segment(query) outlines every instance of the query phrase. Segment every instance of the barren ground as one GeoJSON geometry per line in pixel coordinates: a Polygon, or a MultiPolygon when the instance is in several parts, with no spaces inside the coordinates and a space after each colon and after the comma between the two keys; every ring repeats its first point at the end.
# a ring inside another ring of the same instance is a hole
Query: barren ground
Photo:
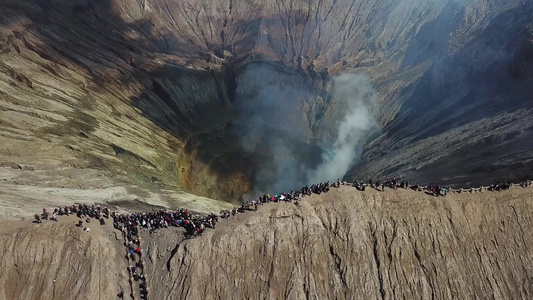
{"type": "MultiPolygon", "coordinates": [[[[220,222],[215,230],[209,230],[200,238],[182,241],[181,229],[160,230],[152,237],[143,231],[141,243],[146,262],[146,271],[151,299],[302,299],[306,298],[331,299],[417,298],[458,299],[486,298],[507,299],[527,299],[533,294],[531,278],[533,271],[532,234],[533,188],[514,187],[507,191],[453,194],[438,198],[410,190],[360,191],[344,186],[328,193],[305,198],[300,207],[287,203],[273,203],[260,206],[258,212],[247,212],[220,222]]],[[[0,227],[1,247],[0,299],[112,299],[121,289],[130,294],[121,235],[109,223],[104,226],[90,224],[91,231],[87,233],[74,226],[77,217],[60,217],[58,222],[46,221],[42,224],[33,224],[29,213],[24,220],[3,220],[0,227]]]]}

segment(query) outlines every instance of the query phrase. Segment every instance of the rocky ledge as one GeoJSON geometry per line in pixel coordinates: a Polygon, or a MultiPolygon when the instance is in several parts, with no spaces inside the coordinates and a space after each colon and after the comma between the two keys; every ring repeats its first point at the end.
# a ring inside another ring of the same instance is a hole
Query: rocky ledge
{"type": "MultiPolygon", "coordinates": [[[[175,230],[161,230],[153,236],[141,232],[141,242],[150,299],[182,299],[187,298],[210,299],[271,299],[275,298],[298,299],[395,299],[399,298],[466,299],[478,298],[527,299],[533,294],[531,279],[533,272],[532,198],[533,188],[516,187],[500,192],[451,193],[446,197],[435,197],[411,190],[357,191],[352,187],[342,186],[327,193],[304,198],[299,207],[289,203],[262,204],[256,212],[247,212],[220,222],[214,231],[209,229],[201,236],[194,239],[182,241],[180,232],[175,230]]],[[[0,292],[1,298],[14,299],[60,298],[64,299],[112,297],[121,290],[129,297],[123,241],[110,224],[94,227],[89,233],[75,227],[75,218],[60,218],[58,223],[47,221],[42,224],[31,224],[30,221],[3,221],[2,226],[0,292]]]]}

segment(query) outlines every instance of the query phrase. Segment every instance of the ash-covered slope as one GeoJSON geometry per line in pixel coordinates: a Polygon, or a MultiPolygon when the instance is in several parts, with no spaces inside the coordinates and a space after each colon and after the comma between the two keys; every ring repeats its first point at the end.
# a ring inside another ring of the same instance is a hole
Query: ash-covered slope
{"type": "Polygon", "coordinates": [[[121,240],[114,237],[122,238],[120,232],[113,233],[107,228],[92,227],[90,234],[74,226],[74,218],[62,218],[60,223],[51,222],[35,225],[29,220],[23,222],[19,221],[1,221],[2,228],[0,232],[0,264],[2,271],[0,278],[0,299],[88,299],[92,298],[113,299],[120,290],[126,290],[129,286],[126,260],[122,259],[125,251],[121,240]]]}
{"type": "Polygon", "coordinates": [[[401,190],[382,193],[377,191],[357,192],[352,188],[344,187],[324,195],[307,198],[300,209],[292,204],[272,204],[261,207],[259,212],[244,214],[200,238],[178,245],[176,253],[170,261],[169,281],[175,282],[168,291],[160,290],[160,298],[167,295],[196,298],[269,299],[278,298],[299,299],[375,299],[422,298],[443,299],[500,298],[527,299],[532,295],[531,276],[533,269],[531,248],[533,236],[528,228],[532,226],[531,211],[531,189],[525,190],[516,188],[504,193],[453,194],[446,198],[434,198],[419,192],[401,190]]]}
{"type": "MultiPolygon", "coordinates": [[[[161,229],[153,236],[143,231],[141,241],[149,299],[363,299],[396,299],[400,298],[465,299],[530,299],[532,294],[533,252],[532,188],[515,187],[503,192],[454,193],[439,198],[410,190],[358,191],[352,187],[342,186],[327,193],[304,198],[299,207],[288,203],[269,203],[259,206],[259,210],[244,213],[218,223],[215,230],[208,229],[201,237],[182,241],[178,228],[161,229]]],[[[115,231],[110,224],[102,227],[92,224],[89,234],[74,226],[76,217],[62,217],[58,223],[31,224],[27,221],[6,221],[2,223],[1,248],[0,299],[67,299],[94,298],[111,299],[121,290],[125,292],[125,299],[141,299],[134,280],[133,291],[128,283],[123,241],[119,231],[115,231]]]]}
{"type": "MultiPolygon", "coordinates": [[[[437,1],[389,0],[259,1],[84,0],[14,1],[0,1],[0,63],[1,165],[40,170],[51,176],[48,184],[72,187],[64,170],[89,170],[80,180],[90,182],[94,173],[109,179],[106,185],[127,184],[143,189],[173,190],[182,189],[200,195],[233,201],[252,189],[279,187],[274,183],[280,172],[295,177],[303,167],[313,169],[330,150],[348,106],[346,99],[336,99],[333,86],[334,78],[344,71],[368,75],[378,96],[368,110],[376,126],[359,138],[353,153],[360,153],[359,165],[347,174],[347,178],[373,179],[394,174],[422,182],[447,179],[451,185],[467,179],[473,182],[504,177],[521,177],[531,165],[532,46],[531,25],[533,5],[530,1],[437,1]],[[284,143],[281,151],[275,146],[274,136],[284,143]]],[[[289,178],[286,186],[294,186],[306,180],[289,178]]]]}

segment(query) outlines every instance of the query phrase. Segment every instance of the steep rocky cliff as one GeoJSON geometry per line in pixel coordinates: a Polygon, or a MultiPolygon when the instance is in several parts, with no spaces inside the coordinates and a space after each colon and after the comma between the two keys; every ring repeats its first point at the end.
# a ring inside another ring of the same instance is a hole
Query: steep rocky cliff
{"type": "MultiPolygon", "coordinates": [[[[533,292],[532,287],[533,262],[532,205],[533,189],[515,187],[503,192],[482,192],[454,194],[439,198],[410,190],[358,191],[351,187],[343,186],[328,193],[305,198],[300,207],[286,203],[271,203],[260,206],[257,212],[247,212],[217,224],[216,230],[208,230],[200,237],[183,241],[179,232],[174,229],[160,230],[153,237],[144,231],[141,241],[150,299],[396,299],[400,298],[417,299],[530,299],[533,292]]],[[[137,290],[130,288],[120,233],[108,225],[103,227],[92,225],[89,233],[74,227],[74,218],[60,218],[59,223],[32,224],[28,221],[3,221],[1,229],[1,248],[0,299],[65,299],[96,298],[111,299],[121,290],[129,298],[140,299],[137,290]]]]}
{"type": "Polygon", "coordinates": [[[383,193],[373,191],[362,193],[348,187],[320,196],[312,196],[300,209],[290,204],[264,206],[257,214],[243,215],[231,221],[232,225],[210,232],[200,239],[179,245],[175,254],[170,261],[169,279],[174,282],[167,294],[160,290],[161,295],[177,295],[195,298],[272,299],[385,299],[414,298],[418,299],[529,298],[532,292],[531,279],[532,267],[530,249],[533,237],[527,228],[531,225],[531,191],[514,190],[503,194],[474,194],[436,198],[402,190],[383,193]]]}
{"type": "MultiPolygon", "coordinates": [[[[114,295],[121,290],[126,290],[129,285],[126,259],[121,259],[124,252],[120,249],[121,241],[114,238],[114,234],[103,228],[93,227],[90,235],[78,228],[74,227],[74,222],[67,222],[63,219],[61,224],[53,223],[43,224],[36,226],[29,221],[25,222],[2,222],[0,250],[1,257],[0,264],[3,271],[0,277],[0,299],[88,299],[94,297],[102,299],[113,299],[114,295]]],[[[116,235],[120,238],[120,231],[116,235]]]]}
{"type": "MultiPolygon", "coordinates": [[[[473,183],[509,176],[519,178],[532,165],[531,154],[532,35],[533,4],[529,1],[416,1],[410,0],[336,1],[252,1],[88,0],[4,1],[0,3],[0,93],[1,133],[0,160],[3,165],[17,164],[57,174],[64,169],[96,170],[115,184],[135,185],[144,189],[181,189],[205,196],[234,201],[258,184],[258,174],[275,174],[274,170],[260,170],[276,153],[251,151],[241,139],[241,129],[250,126],[242,111],[266,85],[278,91],[290,90],[266,112],[284,112],[283,118],[272,120],[292,132],[274,131],[271,135],[289,137],[297,149],[314,149],[298,158],[310,165],[318,163],[307,157],[321,157],[335,136],[346,106],[331,95],[333,78],[341,72],[367,73],[379,97],[370,112],[378,125],[365,136],[361,157],[346,178],[363,178],[397,175],[423,182],[438,180],[452,184],[467,180],[473,183]]],[[[269,149],[268,140],[259,149],[269,149]]]]}

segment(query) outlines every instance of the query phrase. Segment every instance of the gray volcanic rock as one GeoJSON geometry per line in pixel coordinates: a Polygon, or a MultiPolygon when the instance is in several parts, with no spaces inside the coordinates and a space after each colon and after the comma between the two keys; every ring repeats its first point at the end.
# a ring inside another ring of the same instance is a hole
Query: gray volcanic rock
{"type": "Polygon", "coordinates": [[[361,157],[345,178],[369,179],[395,175],[422,182],[441,181],[452,184],[468,182],[473,184],[505,177],[522,178],[532,163],[531,143],[532,35],[533,4],[522,0],[500,1],[332,1],[198,1],[142,0],[18,1],[4,0],[0,5],[0,62],[1,162],[33,166],[52,172],[70,168],[96,169],[113,181],[147,188],[182,189],[201,195],[234,201],[258,185],[257,173],[273,174],[274,170],[261,170],[276,153],[251,151],[243,143],[240,129],[251,126],[242,119],[242,107],[267,84],[305,91],[287,100],[277,101],[272,111],[287,113],[280,126],[291,129],[289,136],[297,149],[307,149],[298,158],[313,166],[334,139],[346,106],[331,95],[333,78],[343,71],[368,74],[379,96],[371,114],[378,126],[366,136],[361,157]],[[257,67],[269,69],[264,78],[252,79],[257,67]]]}

